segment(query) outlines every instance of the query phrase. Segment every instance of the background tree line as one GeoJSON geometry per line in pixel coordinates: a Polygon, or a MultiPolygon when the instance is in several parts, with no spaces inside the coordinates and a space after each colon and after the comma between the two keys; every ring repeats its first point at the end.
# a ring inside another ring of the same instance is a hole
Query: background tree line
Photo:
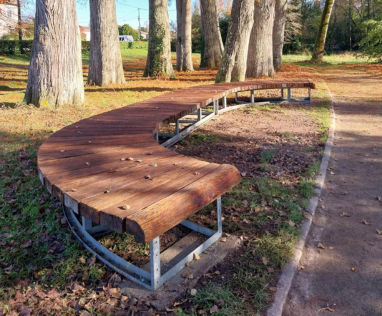
{"type": "MultiPolygon", "coordinates": [[[[375,31],[375,25],[379,25],[380,0],[326,0],[309,2],[305,0],[235,0],[231,1],[217,0],[176,0],[177,20],[171,27],[176,29],[176,70],[181,71],[193,71],[192,51],[199,47],[201,58],[200,67],[218,68],[216,82],[241,81],[262,76],[274,76],[275,70],[281,70],[283,49],[296,52],[313,48],[312,61],[322,61],[326,37],[329,37],[328,46],[341,45],[353,49],[356,45],[368,48],[375,46],[371,40],[372,36],[379,38],[375,31]]],[[[38,105],[51,104],[58,106],[62,104],[81,104],[84,99],[80,36],[75,5],[75,0],[60,1],[48,0],[36,0],[36,12],[33,49],[25,98],[26,102],[38,105]]],[[[115,0],[89,0],[91,33],[88,84],[103,85],[114,83],[121,84],[125,82],[119,42],[115,0]]],[[[175,77],[171,56],[170,33],[170,24],[168,10],[168,0],[149,0],[149,30],[147,59],[144,76],[153,77],[175,77]]]]}

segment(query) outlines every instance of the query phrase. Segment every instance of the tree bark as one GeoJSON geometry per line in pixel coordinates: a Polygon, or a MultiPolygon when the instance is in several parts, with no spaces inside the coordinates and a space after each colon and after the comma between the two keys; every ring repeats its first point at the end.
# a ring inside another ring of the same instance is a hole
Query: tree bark
{"type": "Polygon", "coordinates": [[[252,77],[254,78],[262,76],[274,76],[273,57],[273,29],[275,9],[275,0],[262,0],[260,1],[256,1],[254,6],[255,18],[250,38],[249,51],[248,49],[247,72],[247,77],[252,77]]]}
{"type": "Polygon", "coordinates": [[[25,102],[43,106],[53,105],[57,107],[66,104],[71,104],[78,105],[84,102],[84,89],[82,69],[81,41],[76,12],[76,5],[75,0],[60,1],[52,0],[36,0],[36,9],[33,48],[29,69],[28,80],[25,96],[25,102]]]}
{"type": "Polygon", "coordinates": [[[202,23],[204,47],[203,53],[201,61],[201,67],[212,68],[220,66],[221,59],[223,54],[224,48],[220,31],[218,17],[216,0],[200,0],[201,10],[202,23]]]}
{"type": "Polygon", "coordinates": [[[275,0],[275,16],[273,30],[273,63],[275,71],[280,71],[282,66],[282,59],[284,40],[285,28],[287,17],[288,0],[275,0]]]}
{"type": "Polygon", "coordinates": [[[144,76],[166,76],[173,77],[175,76],[171,60],[170,31],[168,11],[168,4],[167,0],[149,0],[149,26],[150,24],[149,37],[148,52],[146,66],[144,76]]]}
{"type": "Polygon", "coordinates": [[[224,54],[217,74],[216,81],[218,83],[222,82],[241,81],[245,81],[245,78],[247,66],[248,44],[254,20],[254,0],[234,0],[232,5],[231,18],[231,22],[228,31],[224,54]]]}
{"type": "Polygon", "coordinates": [[[324,53],[326,37],[328,28],[333,5],[335,0],[326,0],[325,2],[325,6],[323,11],[320,26],[318,32],[318,33],[313,52],[311,61],[314,62],[322,62],[324,53]]]}
{"type": "Polygon", "coordinates": [[[176,0],[177,14],[177,40],[176,44],[177,58],[177,71],[193,71],[192,54],[192,44],[191,40],[192,24],[192,0],[176,0]]]}
{"type": "Polygon", "coordinates": [[[120,84],[125,82],[120,46],[119,39],[119,35],[117,23],[115,0],[89,0],[90,10],[90,25],[91,31],[90,50],[88,84],[94,84],[102,86],[107,84],[116,83],[120,84]]]}
{"type": "Polygon", "coordinates": [[[18,14],[18,31],[19,39],[21,42],[22,38],[22,28],[21,11],[21,7],[20,0],[17,0],[18,14]]]}

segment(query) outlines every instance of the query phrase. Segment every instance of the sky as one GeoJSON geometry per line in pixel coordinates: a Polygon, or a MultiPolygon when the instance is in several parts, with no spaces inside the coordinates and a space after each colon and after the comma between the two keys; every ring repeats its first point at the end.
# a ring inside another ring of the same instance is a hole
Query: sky
{"type": "MultiPolygon", "coordinates": [[[[118,25],[129,24],[132,28],[138,29],[139,22],[138,21],[138,11],[140,11],[141,22],[141,26],[144,26],[145,22],[148,21],[149,7],[149,0],[142,0],[138,1],[134,0],[116,0],[117,21],[118,25]],[[140,8],[140,10],[137,9],[140,8]]],[[[84,26],[89,26],[90,16],[89,7],[88,3],[83,5],[77,3],[77,13],[78,17],[79,25],[84,26]]],[[[169,21],[176,21],[176,1],[172,1],[172,3],[169,7],[169,21]]]]}

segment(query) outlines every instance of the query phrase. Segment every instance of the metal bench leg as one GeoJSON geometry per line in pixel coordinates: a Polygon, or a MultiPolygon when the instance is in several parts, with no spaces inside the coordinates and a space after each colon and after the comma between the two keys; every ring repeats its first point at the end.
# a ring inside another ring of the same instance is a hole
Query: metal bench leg
{"type": "Polygon", "coordinates": [[[161,275],[160,268],[160,239],[161,238],[157,237],[150,242],[150,256],[151,276],[151,282],[152,290],[156,290],[160,285],[160,279],[161,275]]]}
{"type": "Polygon", "coordinates": [[[176,129],[175,134],[178,135],[179,133],[179,120],[177,120],[176,123],[176,129]]]}
{"type": "Polygon", "coordinates": [[[288,102],[291,102],[291,88],[288,88],[288,102]]]}
{"type": "Polygon", "coordinates": [[[311,88],[308,88],[308,96],[309,94],[308,99],[308,103],[311,103],[311,88]]]}
{"type": "Polygon", "coordinates": [[[201,121],[202,117],[202,108],[199,108],[197,111],[197,120],[200,121],[201,121]]]}
{"type": "Polygon", "coordinates": [[[215,100],[217,101],[214,101],[214,114],[217,115],[219,114],[219,100],[215,100]]]}
{"type": "Polygon", "coordinates": [[[223,102],[223,107],[224,109],[227,108],[227,100],[226,96],[223,97],[223,101],[222,104],[223,102]]]}
{"type": "Polygon", "coordinates": [[[251,104],[255,103],[254,90],[251,90],[251,99],[250,103],[253,103],[251,104]]]}

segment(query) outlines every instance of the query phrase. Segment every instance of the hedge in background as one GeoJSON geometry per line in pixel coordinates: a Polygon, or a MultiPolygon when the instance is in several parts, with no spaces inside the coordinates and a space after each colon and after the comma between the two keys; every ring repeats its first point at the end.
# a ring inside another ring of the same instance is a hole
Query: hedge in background
{"type": "Polygon", "coordinates": [[[132,42],[120,42],[121,49],[148,49],[148,42],[146,41],[136,41],[132,42]]]}
{"type": "MultiPolygon", "coordinates": [[[[17,53],[31,53],[33,45],[33,40],[21,40],[23,41],[15,40],[0,40],[0,54],[9,54],[11,55],[17,53]]],[[[148,41],[136,41],[134,42],[120,42],[121,49],[148,49],[148,41]]],[[[82,53],[89,52],[90,48],[90,41],[82,41],[82,53]]]]}
{"type": "Polygon", "coordinates": [[[15,40],[0,40],[0,54],[8,54],[12,55],[16,53],[22,53],[20,54],[29,53],[32,51],[33,41],[34,40],[21,40],[23,41],[15,40]]]}

